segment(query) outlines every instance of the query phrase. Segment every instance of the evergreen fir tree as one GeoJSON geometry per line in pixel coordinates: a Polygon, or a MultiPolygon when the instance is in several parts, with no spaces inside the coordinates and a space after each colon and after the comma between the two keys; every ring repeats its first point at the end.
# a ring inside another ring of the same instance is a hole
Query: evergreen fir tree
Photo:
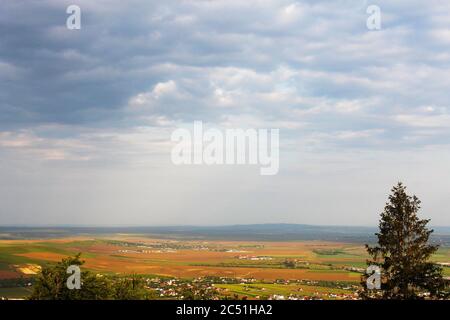
{"type": "Polygon", "coordinates": [[[415,196],[407,195],[406,188],[401,182],[392,188],[392,192],[381,216],[379,227],[379,231],[376,235],[378,239],[378,245],[372,247],[366,245],[367,250],[372,259],[367,261],[368,265],[374,265],[380,267],[381,275],[381,290],[368,290],[366,283],[367,276],[363,276],[364,297],[392,299],[445,298],[448,294],[448,286],[442,276],[442,268],[429,260],[432,254],[438,250],[438,245],[430,244],[429,238],[433,230],[428,229],[427,225],[430,220],[420,220],[417,214],[420,208],[420,200],[415,196]]]}

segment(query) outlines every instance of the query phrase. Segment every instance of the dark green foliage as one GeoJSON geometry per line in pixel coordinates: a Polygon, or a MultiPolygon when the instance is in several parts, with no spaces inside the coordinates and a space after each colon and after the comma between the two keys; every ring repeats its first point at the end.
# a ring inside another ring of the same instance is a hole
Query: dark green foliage
{"type": "Polygon", "coordinates": [[[108,279],[104,276],[95,274],[89,271],[81,271],[81,289],[71,289],[67,288],[67,279],[71,275],[67,273],[67,268],[72,265],[81,266],[85,263],[80,258],[80,253],[75,256],[66,258],[56,264],[45,266],[37,276],[30,299],[35,300],[104,300],[108,299],[127,300],[138,300],[150,298],[150,292],[145,287],[143,279],[133,276],[129,278],[108,279]]]}
{"type": "Polygon", "coordinates": [[[145,288],[145,282],[140,278],[136,275],[133,275],[128,278],[122,278],[114,282],[112,293],[112,298],[115,300],[144,300],[154,298],[154,297],[149,290],[145,288]]]}
{"type": "Polygon", "coordinates": [[[367,290],[366,275],[362,280],[364,291],[363,296],[367,298],[402,299],[444,298],[448,293],[446,284],[442,276],[442,268],[428,260],[439,247],[428,242],[430,235],[434,230],[428,230],[426,226],[430,220],[420,220],[417,215],[420,208],[420,200],[415,196],[406,195],[406,187],[399,183],[393,187],[392,192],[381,216],[379,231],[376,235],[378,239],[378,245],[373,247],[366,245],[367,250],[372,259],[367,261],[367,265],[375,265],[381,267],[381,290],[367,290]]]}
{"type": "Polygon", "coordinates": [[[80,290],[75,289],[71,290],[67,287],[67,279],[71,275],[67,273],[67,268],[72,265],[82,266],[85,262],[80,260],[80,253],[75,256],[62,259],[62,261],[52,265],[45,266],[37,276],[30,299],[35,300],[90,300],[107,299],[110,295],[110,289],[108,281],[104,278],[87,271],[81,271],[81,277],[82,281],[80,290]]]}

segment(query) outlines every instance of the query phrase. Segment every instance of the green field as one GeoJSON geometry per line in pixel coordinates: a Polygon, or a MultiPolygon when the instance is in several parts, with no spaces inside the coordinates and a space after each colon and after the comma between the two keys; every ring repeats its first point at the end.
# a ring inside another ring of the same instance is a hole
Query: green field
{"type": "Polygon", "coordinates": [[[266,298],[272,295],[281,295],[287,297],[291,295],[302,297],[308,296],[311,297],[317,296],[323,298],[334,299],[345,296],[349,296],[354,292],[349,289],[344,289],[324,287],[317,285],[280,284],[252,283],[254,284],[224,284],[226,285],[217,284],[216,286],[239,296],[249,296],[255,298],[266,298]]]}

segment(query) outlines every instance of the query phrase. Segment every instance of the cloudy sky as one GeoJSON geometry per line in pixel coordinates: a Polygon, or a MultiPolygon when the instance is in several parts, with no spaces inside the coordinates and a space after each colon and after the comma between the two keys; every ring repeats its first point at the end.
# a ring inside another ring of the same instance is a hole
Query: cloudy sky
{"type": "Polygon", "coordinates": [[[147,225],[264,223],[273,222],[350,225],[375,225],[392,185],[401,180],[423,201],[422,217],[432,218],[433,225],[450,225],[450,2],[446,0],[333,0],[248,0],[123,1],[119,0],[2,0],[0,4],[0,225],[39,224],[147,225]],[[260,176],[258,166],[176,166],[172,164],[170,135],[177,127],[190,125],[196,119],[214,128],[280,128],[280,170],[276,176],[260,176]],[[81,7],[81,30],[68,30],[66,9],[71,3],[81,7]],[[381,10],[381,31],[367,29],[367,6],[377,4],[381,10]]]}

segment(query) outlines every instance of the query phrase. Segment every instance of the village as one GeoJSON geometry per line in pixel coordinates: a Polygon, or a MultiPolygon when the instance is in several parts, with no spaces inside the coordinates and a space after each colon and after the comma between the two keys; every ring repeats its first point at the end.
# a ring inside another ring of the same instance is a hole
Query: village
{"type": "Polygon", "coordinates": [[[337,299],[358,300],[357,285],[339,284],[321,283],[317,281],[303,280],[281,280],[261,282],[253,278],[244,278],[240,279],[220,277],[199,277],[192,280],[177,279],[147,278],[146,281],[148,288],[156,291],[159,299],[195,300],[199,299],[216,300],[230,299],[255,300],[312,300],[337,299]],[[269,289],[264,287],[264,284],[271,288],[275,285],[281,286],[298,285],[297,292],[285,295],[271,293],[269,289]],[[329,293],[324,290],[308,290],[311,294],[304,292],[303,286],[314,288],[321,284],[325,286],[329,286],[329,293]],[[242,292],[236,293],[225,285],[242,286],[242,292]],[[256,287],[251,284],[257,284],[261,295],[255,295],[250,292],[256,287]],[[347,293],[334,293],[333,289],[352,290],[347,293]]]}

